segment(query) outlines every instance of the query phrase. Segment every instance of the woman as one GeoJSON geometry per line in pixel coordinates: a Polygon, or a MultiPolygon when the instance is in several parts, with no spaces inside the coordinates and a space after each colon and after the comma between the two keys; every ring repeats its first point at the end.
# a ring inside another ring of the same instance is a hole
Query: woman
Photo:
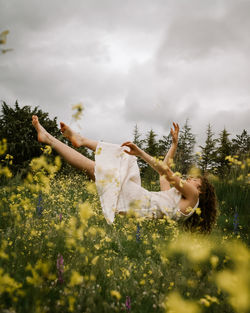
{"type": "Polygon", "coordinates": [[[75,147],[85,146],[95,152],[95,161],[89,159],[73,149],[58,140],[48,133],[40,124],[37,116],[32,116],[32,123],[38,134],[38,141],[52,146],[68,163],[77,168],[85,171],[90,178],[95,181],[100,199],[104,215],[108,223],[112,224],[116,213],[126,214],[131,210],[137,215],[152,218],[161,218],[165,215],[172,219],[184,222],[185,228],[195,229],[204,232],[210,232],[216,217],[216,203],[214,190],[205,177],[188,178],[185,182],[173,173],[170,166],[175,154],[178,142],[179,125],[173,122],[174,129],[170,128],[173,141],[171,147],[163,161],[159,161],[151,156],[131,142],[125,142],[121,146],[107,143],[94,141],[80,135],[74,132],[65,124],[61,123],[61,131],[65,137],[69,139],[75,147]],[[137,163],[137,157],[141,158],[160,174],[160,192],[151,192],[144,189],[141,185],[139,169],[137,163]],[[201,214],[199,215],[195,212],[200,202],[200,206],[201,214]]]}

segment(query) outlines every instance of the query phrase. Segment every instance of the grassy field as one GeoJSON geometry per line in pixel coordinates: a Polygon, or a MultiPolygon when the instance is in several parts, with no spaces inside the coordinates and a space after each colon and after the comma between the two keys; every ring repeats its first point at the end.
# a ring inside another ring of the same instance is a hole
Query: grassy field
{"type": "Polygon", "coordinates": [[[33,162],[31,172],[24,183],[13,180],[0,189],[1,198],[0,235],[1,240],[0,253],[0,312],[155,312],[197,313],[202,312],[232,312],[245,313],[249,312],[249,236],[248,232],[249,218],[249,185],[241,181],[227,183],[219,182],[215,184],[218,197],[220,214],[217,225],[210,236],[200,236],[183,233],[175,222],[166,219],[156,220],[135,219],[131,216],[117,216],[113,225],[108,225],[104,219],[94,185],[84,175],[78,174],[64,176],[55,174],[60,161],[49,164],[41,158],[33,162]]]}

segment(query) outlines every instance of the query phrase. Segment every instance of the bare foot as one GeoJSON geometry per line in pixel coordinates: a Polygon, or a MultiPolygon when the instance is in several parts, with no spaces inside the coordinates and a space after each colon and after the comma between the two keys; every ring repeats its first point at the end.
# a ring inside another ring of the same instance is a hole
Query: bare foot
{"type": "Polygon", "coordinates": [[[80,134],[77,133],[72,130],[69,126],[62,122],[60,122],[61,130],[62,134],[68,139],[70,140],[73,146],[78,148],[79,147],[83,145],[83,139],[80,134]]]}
{"type": "Polygon", "coordinates": [[[38,140],[39,142],[51,145],[51,135],[43,128],[39,122],[38,117],[35,115],[33,115],[32,118],[32,123],[36,130],[38,134],[38,140]]]}

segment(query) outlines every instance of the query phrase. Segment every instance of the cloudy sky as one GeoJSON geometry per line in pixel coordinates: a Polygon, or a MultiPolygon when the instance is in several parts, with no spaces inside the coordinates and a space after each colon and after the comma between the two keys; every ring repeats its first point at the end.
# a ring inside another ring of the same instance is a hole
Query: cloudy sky
{"type": "Polygon", "coordinates": [[[232,135],[241,133],[244,128],[250,132],[250,17],[250,0],[244,0],[124,0],[73,0],[69,1],[55,0],[0,0],[0,32],[7,29],[11,31],[3,48],[13,48],[13,51],[0,55],[0,98],[12,106],[17,99],[21,105],[39,106],[42,110],[49,112],[51,118],[55,117],[70,124],[75,129],[92,138],[117,143],[132,139],[133,128],[136,123],[143,134],[152,129],[160,135],[168,135],[172,120],[183,125],[187,117],[198,142],[203,143],[207,124],[210,123],[216,135],[225,127],[232,135]],[[72,105],[83,102],[85,110],[82,119],[76,123],[72,119],[72,105]]]}

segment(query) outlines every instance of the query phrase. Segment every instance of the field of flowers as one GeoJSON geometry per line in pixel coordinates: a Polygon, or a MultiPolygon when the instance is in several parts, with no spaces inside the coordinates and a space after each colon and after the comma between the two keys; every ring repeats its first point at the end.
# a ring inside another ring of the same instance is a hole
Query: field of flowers
{"type": "MultiPolygon", "coordinates": [[[[166,219],[156,220],[136,219],[132,216],[117,216],[113,225],[108,225],[103,216],[94,183],[90,181],[82,173],[64,176],[56,173],[60,167],[60,158],[50,161],[43,154],[40,158],[34,159],[31,164],[30,172],[23,183],[13,180],[0,189],[0,312],[110,312],[170,312],[174,313],[227,312],[246,313],[250,311],[249,294],[249,260],[250,256],[248,231],[249,185],[243,180],[227,183],[216,183],[220,212],[218,224],[212,234],[208,236],[194,235],[182,232],[173,221],[166,219]]],[[[1,175],[11,176],[7,168],[1,167],[1,175]]]]}

